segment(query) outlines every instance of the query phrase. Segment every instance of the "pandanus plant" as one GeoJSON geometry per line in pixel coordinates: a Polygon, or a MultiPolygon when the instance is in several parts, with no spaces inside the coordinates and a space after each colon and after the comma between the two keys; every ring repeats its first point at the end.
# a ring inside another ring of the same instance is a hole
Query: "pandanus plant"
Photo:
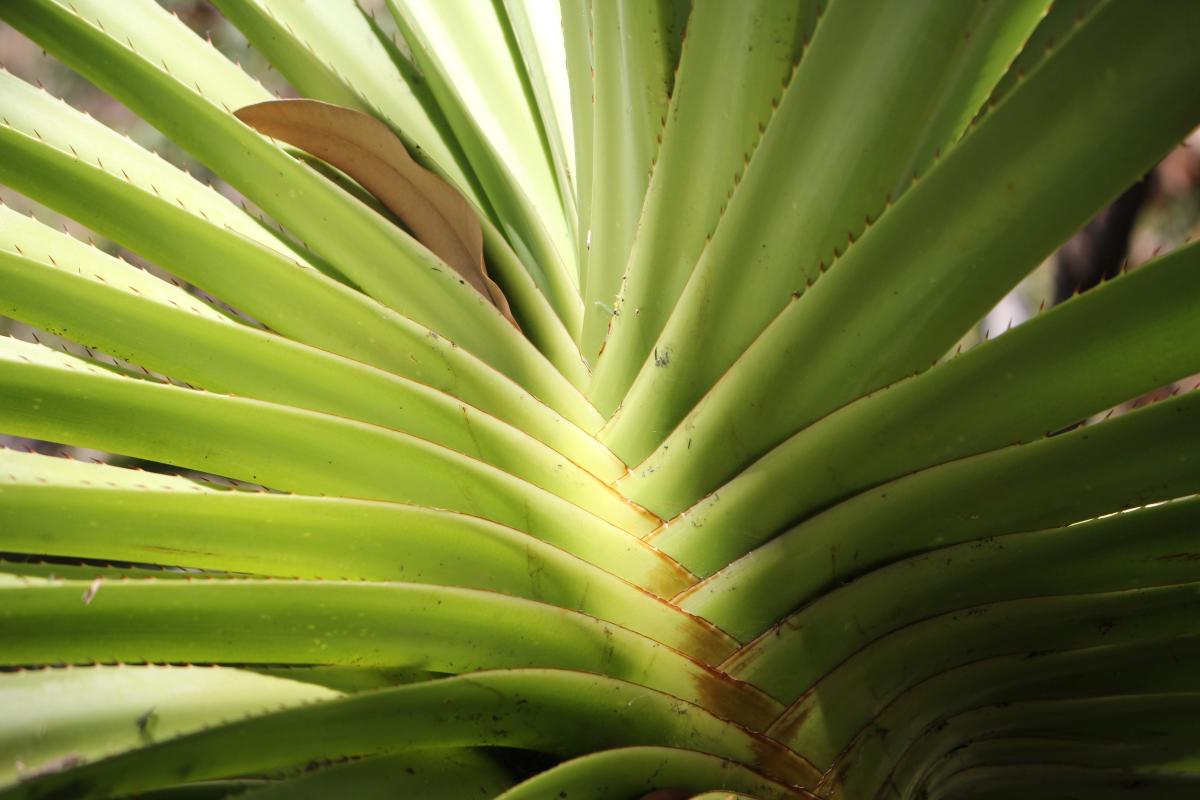
{"type": "Polygon", "coordinates": [[[0,17],[146,120],[247,199],[244,207],[66,104],[8,74],[0,76],[0,181],[177,277],[174,284],[10,209],[0,211],[0,313],[85,346],[92,358],[13,338],[0,342],[0,431],[170,465],[155,472],[7,450],[0,457],[0,708],[0,778],[5,798],[121,797],[760,798],[1196,797],[1200,781],[1200,394],[1186,392],[1104,420],[1104,411],[1200,371],[1200,246],[1184,246],[958,355],[953,345],[1015,284],[1200,123],[1200,5],[1192,0],[561,0],[391,0],[378,21],[350,0],[217,0],[216,5],[305,99],[280,101],[153,0],[6,0],[0,17]]]}

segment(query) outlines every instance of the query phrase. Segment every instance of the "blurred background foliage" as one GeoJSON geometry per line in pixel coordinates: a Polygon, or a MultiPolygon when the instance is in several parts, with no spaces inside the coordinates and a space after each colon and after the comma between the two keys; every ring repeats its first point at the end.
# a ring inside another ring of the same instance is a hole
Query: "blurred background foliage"
{"type": "MultiPolygon", "coordinates": [[[[1200,128],[1162,162],[1040,266],[970,330],[947,357],[1003,332],[1049,307],[1126,269],[1135,269],[1154,256],[1200,236],[1200,128]]],[[[12,73],[62,99],[212,185],[232,200],[246,204],[241,195],[123,106],[7,26],[0,24],[0,62],[12,73]]],[[[296,97],[296,91],[207,0],[158,0],[199,35],[208,38],[215,47],[280,97],[296,97]]],[[[0,185],[0,202],[66,230],[72,235],[176,284],[179,280],[131,252],[39,204],[0,185]]],[[[0,334],[51,344],[71,352],[113,362],[109,357],[21,323],[0,316],[0,334]]],[[[0,430],[0,446],[134,465],[131,461],[101,452],[6,436],[0,430]]],[[[359,0],[360,5],[404,48],[390,15],[384,12],[384,0],[359,0]]],[[[1118,412],[1196,383],[1199,375],[1114,410],[1118,412]]],[[[210,303],[215,301],[193,287],[184,286],[210,303]]]]}

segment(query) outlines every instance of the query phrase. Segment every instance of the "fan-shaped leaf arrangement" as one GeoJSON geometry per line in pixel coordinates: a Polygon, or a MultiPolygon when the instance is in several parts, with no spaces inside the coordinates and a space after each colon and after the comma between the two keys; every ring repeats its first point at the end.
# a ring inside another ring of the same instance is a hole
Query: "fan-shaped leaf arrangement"
{"type": "Polygon", "coordinates": [[[306,100],[280,102],[152,0],[8,0],[0,16],[145,119],[262,210],[270,225],[119,134],[9,74],[0,75],[0,180],[205,292],[191,293],[14,211],[0,211],[0,313],[95,349],[95,359],[9,338],[0,343],[0,431],[170,465],[163,474],[10,451],[0,453],[0,779],[3,798],[164,797],[859,798],[1195,797],[1200,788],[1200,501],[1200,395],[1185,393],[1114,418],[1049,435],[1200,370],[1200,248],[1185,246],[956,357],[942,357],[1001,296],[1200,122],[1200,3],[1114,0],[826,0],[392,0],[403,48],[351,0],[220,0],[216,3],[306,100]]]}

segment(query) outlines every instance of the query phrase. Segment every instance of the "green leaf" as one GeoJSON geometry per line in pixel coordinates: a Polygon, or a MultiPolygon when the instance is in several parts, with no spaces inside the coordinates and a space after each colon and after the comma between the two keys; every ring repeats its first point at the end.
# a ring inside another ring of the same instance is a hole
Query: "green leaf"
{"type": "Polygon", "coordinates": [[[198,387],[329,413],[412,434],[550,487],[573,483],[607,495],[612,492],[596,483],[621,475],[619,461],[581,432],[568,438],[569,427],[538,433],[572,455],[581,467],[505,423],[429,386],[228,320],[184,292],[65,236],[30,225],[21,238],[26,252],[34,251],[30,243],[48,244],[51,254],[37,261],[0,249],[0,271],[6,290],[0,306],[3,313],[198,387]],[[349,394],[337,388],[351,383],[371,389],[349,394]],[[122,326],[112,326],[112,319],[122,319],[122,326]]]}
{"type": "Polygon", "coordinates": [[[593,70],[592,194],[589,206],[589,226],[584,234],[587,256],[583,271],[583,326],[580,340],[583,357],[594,364],[607,334],[665,124],[690,4],[682,0],[609,0],[591,3],[591,27],[593,70]]]}
{"type": "Polygon", "coordinates": [[[310,665],[306,666],[286,665],[251,665],[243,668],[250,672],[323,686],[344,693],[354,693],[383,689],[446,677],[445,674],[407,667],[361,667],[338,665],[310,665]]]}
{"type": "Polygon", "coordinates": [[[942,145],[952,130],[972,96],[974,87],[1000,77],[987,57],[992,46],[1018,51],[1020,29],[1032,27],[1041,5],[1030,0],[997,4],[932,0],[879,6],[866,0],[832,3],[816,24],[811,44],[789,78],[760,142],[653,350],[633,353],[645,363],[606,435],[629,464],[647,456],[776,316],[877,218],[908,184],[912,165],[926,147],[942,145]],[[1019,34],[992,37],[996,29],[1019,34]]]}
{"type": "Polygon", "coordinates": [[[7,594],[0,620],[6,642],[0,657],[8,665],[43,663],[56,659],[70,663],[125,661],[374,666],[411,668],[448,673],[541,666],[603,674],[668,693],[757,731],[767,727],[783,708],[748,685],[739,684],[661,644],[626,629],[575,612],[527,600],[471,589],[402,583],[206,579],[193,582],[141,580],[109,584],[21,578],[0,585],[7,594]]]}
{"type": "Polygon", "coordinates": [[[1053,53],[1072,35],[1079,29],[1081,23],[1102,4],[1102,0],[1057,0],[1046,7],[1044,15],[996,84],[985,106],[979,112],[980,117],[996,105],[1008,92],[1047,60],[1047,56],[1053,53]]]}
{"type": "Polygon", "coordinates": [[[719,221],[731,193],[735,191],[814,26],[819,2],[785,3],[757,0],[753,2],[696,4],[690,17],[657,160],[652,172],[604,348],[597,363],[588,395],[604,413],[611,414],[618,406],[667,319],[685,283],[719,221]],[[718,118],[726,124],[711,124],[718,118]]]}
{"type": "MultiPolygon", "coordinates": [[[[1191,637],[1182,641],[1141,642],[1131,646],[1096,647],[1030,658],[1025,654],[985,660],[961,667],[920,684],[893,703],[839,760],[838,767],[825,777],[830,796],[847,799],[875,793],[911,748],[936,741],[941,723],[991,706],[1010,707],[1036,700],[1057,701],[1043,703],[1044,714],[1019,712],[1008,717],[1009,730],[1036,734],[1040,728],[1051,734],[1056,726],[1068,736],[1105,730],[1104,721],[1112,718],[1118,732],[1128,729],[1131,716],[1167,731],[1194,721],[1197,698],[1194,664],[1197,641],[1191,637]],[[1180,721],[1171,723],[1177,712],[1180,721]]],[[[1109,733],[1109,741],[1120,741],[1125,735],[1109,733]]],[[[1160,747],[1171,739],[1158,733],[1160,747]]]]}
{"type": "MultiPolygon", "coordinates": [[[[557,496],[485,464],[413,436],[325,414],[254,400],[206,393],[103,372],[67,355],[12,340],[0,340],[0,383],[5,389],[0,407],[0,428],[21,435],[87,446],[196,469],[288,491],[418,503],[479,515],[555,542],[574,536],[599,537],[613,543],[635,537],[629,532],[557,496]]],[[[613,493],[596,495],[611,516],[642,521],[643,531],[654,526],[613,493]]],[[[643,544],[646,559],[658,562],[677,586],[688,581],[684,571],[643,544]]]]}
{"type": "Polygon", "coordinates": [[[517,258],[490,217],[493,212],[484,200],[473,175],[464,170],[467,161],[418,72],[352,0],[312,3],[238,0],[217,5],[304,95],[372,113],[384,120],[409,147],[415,159],[456,186],[478,209],[484,229],[484,247],[489,262],[527,336],[576,387],[586,386],[587,374],[576,345],[534,280],[526,264],[517,258]]]}
{"type": "Polygon", "coordinates": [[[165,70],[141,44],[149,29],[141,24],[127,27],[125,17],[113,15],[110,4],[79,0],[76,5],[97,15],[95,25],[52,0],[3,7],[3,17],[124,102],[215,171],[282,224],[302,234],[311,247],[372,296],[445,336],[523,383],[530,376],[569,389],[569,385],[495,309],[403,231],[237,120],[230,111],[248,102],[229,104],[227,96],[207,95],[184,82],[188,70],[199,72],[221,58],[151,0],[135,0],[143,17],[165,16],[163,38],[154,46],[169,49],[165,70]],[[134,49],[120,38],[138,38],[134,49]]]}
{"type": "Polygon", "coordinates": [[[898,630],[860,650],[796,698],[780,698],[794,701],[770,731],[821,766],[831,766],[857,735],[871,727],[872,720],[905,691],[954,668],[995,657],[1020,654],[1029,662],[1021,671],[1037,678],[1053,673],[1039,671],[1038,658],[1052,652],[1102,646],[1135,645],[1190,635],[1194,631],[1189,621],[1200,606],[1199,583],[1116,592],[1032,598],[982,605],[926,619],[898,630]]]}
{"type": "MultiPolygon", "coordinates": [[[[1190,460],[1195,426],[1200,423],[1200,393],[1193,392],[1099,424],[1024,445],[1009,447],[937,466],[874,488],[805,521],[739,559],[681,599],[681,605],[737,628],[741,638],[758,634],[781,617],[841,582],[896,560],[955,543],[1065,524],[1200,491],[1200,477],[1192,470],[1179,468],[1190,460]]],[[[722,555],[703,565],[685,557],[680,563],[705,572],[720,568],[722,555]]]]}
{"type": "Polygon", "coordinates": [[[6,710],[0,723],[0,746],[6,757],[0,764],[0,786],[112,754],[165,740],[251,713],[261,713],[338,697],[339,693],[316,686],[219,667],[192,668],[143,666],[54,668],[0,674],[0,702],[6,710]]]}
{"type": "Polygon", "coordinates": [[[399,796],[419,797],[423,800],[462,800],[467,797],[489,800],[502,792],[513,783],[507,771],[492,758],[476,750],[447,748],[373,757],[309,772],[238,795],[249,800],[322,800],[329,797],[350,796],[364,800],[391,800],[399,796]]]}
{"type": "Polygon", "coordinates": [[[0,450],[0,551],[168,565],[284,577],[416,582],[483,589],[573,609],[634,630],[711,665],[732,653],[735,643],[726,635],[635,586],[668,595],[676,586],[654,553],[630,536],[611,541],[567,528],[557,533],[554,541],[577,557],[518,531],[471,516],[434,509],[359,500],[211,490],[186,479],[17,452],[0,450]],[[604,564],[614,575],[588,562],[604,564]]]}
{"type": "Polygon", "coordinates": [[[73,563],[49,563],[39,559],[43,554],[27,554],[13,553],[0,560],[0,573],[12,576],[92,582],[99,580],[147,579],[178,580],[200,577],[231,577],[228,573],[218,572],[204,573],[157,567],[121,567],[108,565],[73,563]],[[22,557],[27,560],[15,560],[22,557]]]}
{"type": "Polygon", "coordinates": [[[1195,771],[1196,729],[1189,716],[1195,700],[1182,692],[1170,696],[1104,697],[1087,699],[1022,701],[984,707],[948,718],[936,733],[923,737],[904,755],[894,771],[895,781],[906,786],[921,785],[937,796],[943,783],[953,781],[959,772],[985,765],[1004,767],[1014,763],[1024,770],[1045,765],[1060,768],[1082,781],[1090,770],[1127,774],[1121,789],[1127,797],[1130,785],[1149,786],[1155,777],[1184,777],[1195,771]],[[955,749],[946,747],[954,735],[969,744],[955,749]],[[1168,707],[1169,698],[1182,701],[1178,707],[1168,707]],[[1108,733],[1109,729],[1122,731],[1119,740],[1108,733]],[[939,756],[938,749],[949,750],[939,756]]]}
{"type": "Polygon", "coordinates": [[[919,469],[1015,443],[1036,440],[1125,401],[1200,372],[1200,320],[1195,313],[1194,297],[1200,292],[1200,245],[1190,245],[1061,305],[968,352],[843,407],[803,429],[748,468],[729,456],[730,446],[723,447],[718,458],[701,432],[691,440],[691,449],[659,451],[645,466],[617,483],[624,494],[668,517],[682,512],[670,525],[682,535],[696,540],[689,547],[733,537],[743,541],[764,541],[784,527],[863,490],[919,469]],[[809,477],[784,496],[773,488],[797,474],[809,477]],[[696,503],[696,488],[714,492],[696,503]]]}
{"type": "MultiPolygon", "coordinates": [[[[871,391],[929,367],[1021,278],[1111,199],[1138,178],[1200,121],[1200,86],[1192,78],[1200,67],[1200,50],[1189,46],[1200,27],[1200,6],[1183,0],[1171,0],[1148,7],[1116,1],[1098,9],[1068,40],[881,216],[878,208],[857,210],[878,218],[808,291],[797,281],[771,297],[770,309],[779,313],[761,333],[752,325],[746,336],[734,337],[712,320],[746,321],[728,292],[695,273],[696,291],[722,303],[720,316],[709,316],[700,302],[689,304],[693,321],[672,338],[676,315],[657,344],[661,369],[648,365],[602,437],[627,463],[647,456],[666,434],[663,448],[711,447],[744,464],[827,413],[871,391]],[[1097,130],[1129,130],[1129,136],[1099,137],[1097,130]]],[[[706,256],[742,274],[761,274],[756,261],[747,261],[761,237],[756,219],[732,225],[747,244],[725,254],[711,244],[706,256]]],[[[828,188],[845,180],[839,173],[819,182],[811,175],[796,177],[789,190],[813,193],[823,209],[828,188]]],[[[796,83],[786,96],[735,197],[744,194],[794,92],[796,83]]],[[[837,11],[836,5],[820,24],[804,64],[810,65],[837,11]]],[[[932,2],[932,13],[951,15],[969,4],[932,2]]],[[[893,46],[919,52],[890,27],[884,34],[893,46]]],[[[875,134],[891,140],[893,124],[880,120],[875,134]]],[[[829,236],[820,214],[802,218],[829,236]]],[[[794,210],[784,205],[788,229],[796,228],[794,210]]],[[[770,282],[764,277],[753,282],[754,296],[770,282]]],[[[733,203],[721,227],[732,224],[733,203]]],[[[846,119],[838,117],[837,131],[845,131],[846,119]]],[[[859,163],[861,148],[848,155],[859,163]]],[[[896,5],[908,17],[910,4],[896,5]]],[[[839,148],[854,139],[838,137],[839,148]]],[[[825,83],[823,70],[812,79],[825,83]]]]}
{"type": "Polygon", "coordinates": [[[592,42],[592,0],[559,0],[563,43],[570,100],[570,117],[574,147],[573,159],[575,167],[573,178],[576,195],[577,220],[575,226],[576,236],[576,262],[581,273],[587,261],[588,247],[587,232],[590,228],[590,215],[592,192],[593,123],[594,89],[593,77],[594,65],[592,42]]]}
{"type": "Polygon", "coordinates": [[[263,0],[214,0],[223,17],[238,27],[248,39],[304,96],[365,111],[385,120],[415,151],[416,158],[448,179],[476,205],[481,205],[479,191],[448,126],[416,70],[353,0],[322,0],[318,2],[263,0]]]}
{"type": "MultiPolygon", "coordinates": [[[[195,218],[225,231],[227,236],[247,239],[288,259],[315,266],[308,253],[286,246],[263,223],[216,191],[167,161],[40,89],[35,88],[7,71],[0,70],[0,118],[6,131],[6,146],[28,151],[44,145],[71,156],[83,173],[86,164],[152,196],[157,200],[187,211],[195,218]],[[23,133],[30,141],[10,144],[12,132],[23,133]]],[[[3,174],[7,184],[31,194],[50,181],[9,165],[3,174]]],[[[101,218],[101,214],[93,211],[91,217],[101,218]]]]}
{"type": "Polygon", "coordinates": [[[930,617],[994,602],[1032,597],[1117,591],[1200,580],[1200,564],[1189,556],[1200,520],[1200,501],[1189,499],[1118,514],[1061,528],[991,537],[936,549],[871,572],[820,597],[777,624],[721,666],[726,672],[778,696],[794,696],[805,690],[855,652],[887,634],[930,617]]]}
{"type": "Polygon", "coordinates": [[[520,55],[505,32],[498,4],[483,4],[471,14],[462,16],[443,4],[388,0],[388,5],[432,93],[463,148],[498,217],[502,230],[572,334],[579,328],[581,311],[572,256],[574,249],[554,179],[554,171],[532,99],[520,76],[520,55]]]}
{"type": "MultiPolygon", "coordinates": [[[[349,356],[454,393],[478,407],[508,419],[519,418],[533,402],[512,381],[433,332],[288,257],[247,237],[245,220],[236,228],[229,221],[236,209],[218,195],[95,122],[14,79],[5,78],[5,108],[21,108],[22,116],[3,117],[21,128],[0,127],[0,179],[150,258],[175,274],[224,299],[289,338],[349,356]],[[68,151],[82,152],[89,141],[92,158],[108,157],[107,166],[92,166],[68,151]],[[56,135],[41,134],[40,123],[56,135]],[[181,197],[196,210],[188,212],[181,197]]],[[[534,391],[579,425],[593,431],[600,426],[600,416],[560,377],[534,391]]],[[[29,243],[30,226],[6,222],[3,237],[13,225],[12,241],[19,246],[29,243]]]]}
{"type": "MultiPolygon", "coordinates": [[[[1188,800],[1200,789],[1200,776],[1195,773],[1174,773],[1149,767],[1094,769],[1077,768],[1067,765],[1020,764],[1015,768],[1004,766],[983,766],[956,775],[942,787],[943,791],[931,796],[941,798],[949,796],[982,800],[1020,796],[1029,796],[1027,792],[1081,792],[1091,800],[1105,800],[1128,797],[1132,786],[1146,795],[1165,800],[1188,800]]],[[[1149,708],[1148,713],[1158,709],[1149,708]]]]}
{"type": "Polygon", "coordinates": [[[6,799],[42,797],[66,785],[80,798],[129,793],[178,782],[181,773],[192,781],[230,774],[259,773],[300,764],[312,759],[388,752],[423,747],[452,747],[490,744],[543,750],[568,756],[621,746],[657,745],[696,750],[736,761],[782,783],[812,785],[818,774],[792,752],[676,698],[614,679],[574,672],[536,669],[480,673],[354,696],[291,711],[250,718],[25,783],[5,795],[6,799]]]}
{"type": "Polygon", "coordinates": [[[811,797],[806,792],[771,781],[737,763],[696,751],[649,746],[607,750],[573,759],[536,775],[498,796],[495,800],[537,800],[554,797],[569,797],[573,800],[616,800],[620,798],[640,797],[658,790],[702,791],[708,788],[736,790],[753,794],[769,800],[811,797]]]}
{"type": "Polygon", "coordinates": [[[575,178],[575,156],[571,115],[572,111],[560,8],[555,0],[503,0],[505,12],[503,19],[516,42],[523,68],[520,73],[533,95],[535,109],[554,167],[558,191],[572,242],[579,242],[575,178]]]}

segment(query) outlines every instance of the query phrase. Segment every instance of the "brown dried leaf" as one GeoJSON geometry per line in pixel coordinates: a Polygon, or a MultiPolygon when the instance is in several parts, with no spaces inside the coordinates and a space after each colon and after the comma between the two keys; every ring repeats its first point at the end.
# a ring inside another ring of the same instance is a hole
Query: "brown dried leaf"
{"type": "Polygon", "coordinates": [[[355,110],[315,100],[297,99],[262,102],[236,110],[234,115],[255,130],[307,152],[340,169],[364,187],[408,227],[416,239],[445,262],[516,325],[504,293],[488,276],[484,262],[481,225],[475,210],[461,194],[441,178],[417,164],[390,128],[378,119],[355,110]]]}

